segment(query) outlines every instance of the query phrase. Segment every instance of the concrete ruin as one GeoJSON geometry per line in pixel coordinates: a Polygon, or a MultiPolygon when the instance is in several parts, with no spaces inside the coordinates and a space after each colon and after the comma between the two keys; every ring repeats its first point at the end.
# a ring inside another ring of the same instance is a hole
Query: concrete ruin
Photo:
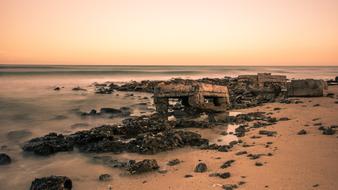
{"type": "Polygon", "coordinates": [[[154,101],[156,108],[157,112],[164,115],[168,114],[169,105],[170,99],[175,99],[179,100],[182,105],[187,108],[191,107],[200,110],[214,112],[222,112],[227,110],[230,106],[229,94],[227,86],[222,86],[203,83],[190,81],[186,83],[180,83],[164,82],[159,84],[154,90],[154,101]]]}
{"type": "Polygon", "coordinates": [[[259,89],[268,88],[272,85],[276,84],[282,87],[286,88],[287,80],[286,76],[282,75],[271,75],[271,73],[259,73],[256,75],[239,75],[238,78],[238,82],[242,82],[248,83],[258,88],[259,89]]]}
{"type": "Polygon", "coordinates": [[[306,79],[302,80],[292,80],[287,86],[287,95],[290,97],[319,97],[323,96],[324,92],[324,89],[327,89],[327,84],[326,82],[322,80],[309,79],[306,79]]]}

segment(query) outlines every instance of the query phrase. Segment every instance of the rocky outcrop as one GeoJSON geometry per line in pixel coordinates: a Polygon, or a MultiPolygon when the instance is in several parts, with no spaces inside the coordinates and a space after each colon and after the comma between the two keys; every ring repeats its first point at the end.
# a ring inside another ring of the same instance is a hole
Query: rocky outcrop
{"type": "Polygon", "coordinates": [[[73,144],[68,141],[62,134],[51,133],[47,135],[42,137],[34,138],[24,144],[23,149],[24,151],[33,152],[38,155],[49,155],[58,152],[66,151],[70,151],[73,150],[73,144]]]}
{"type": "Polygon", "coordinates": [[[51,176],[47,177],[37,178],[32,182],[30,189],[31,190],[71,190],[73,185],[72,184],[72,180],[65,176],[51,176]]]}

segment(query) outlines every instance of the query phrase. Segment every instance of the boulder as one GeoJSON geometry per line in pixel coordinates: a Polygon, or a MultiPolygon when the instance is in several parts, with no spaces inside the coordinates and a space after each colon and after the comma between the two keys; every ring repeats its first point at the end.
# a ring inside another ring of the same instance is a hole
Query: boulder
{"type": "Polygon", "coordinates": [[[200,163],[196,165],[194,172],[201,173],[208,171],[207,170],[207,165],[204,163],[200,163]]]}

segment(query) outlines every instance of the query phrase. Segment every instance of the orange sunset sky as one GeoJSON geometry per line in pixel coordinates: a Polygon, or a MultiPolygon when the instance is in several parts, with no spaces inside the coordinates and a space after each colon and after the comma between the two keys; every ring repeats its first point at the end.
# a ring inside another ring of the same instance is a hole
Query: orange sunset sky
{"type": "Polygon", "coordinates": [[[217,65],[338,65],[338,0],[96,0],[0,0],[0,64],[134,64],[217,65]]]}

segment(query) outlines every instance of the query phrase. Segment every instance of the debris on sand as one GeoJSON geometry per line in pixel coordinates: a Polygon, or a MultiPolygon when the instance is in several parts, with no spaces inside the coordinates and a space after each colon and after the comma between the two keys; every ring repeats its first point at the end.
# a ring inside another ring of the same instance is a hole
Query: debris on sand
{"type": "Polygon", "coordinates": [[[50,176],[48,177],[36,178],[32,183],[30,189],[31,190],[71,190],[72,188],[72,180],[65,176],[50,176]]]}

